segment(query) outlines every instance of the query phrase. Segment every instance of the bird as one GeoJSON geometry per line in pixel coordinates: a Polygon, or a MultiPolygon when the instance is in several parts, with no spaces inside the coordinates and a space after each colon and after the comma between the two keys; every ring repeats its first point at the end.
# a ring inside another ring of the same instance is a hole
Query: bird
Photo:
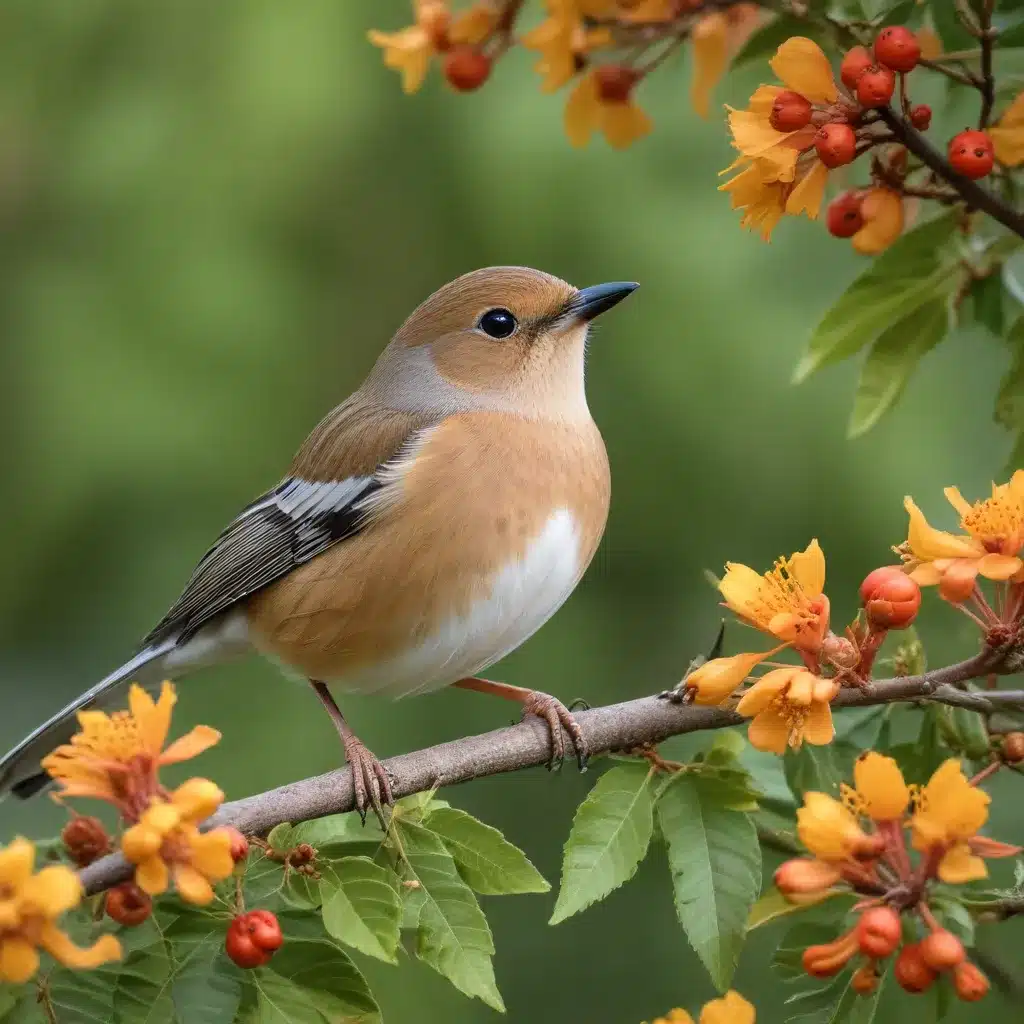
{"type": "Polygon", "coordinates": [[[360,815],[394,803],[392,776],[350,728],[333,693],[404,697],[452,686],[508,698],[544,722],[550,735],[551,765],[560,765],[566,753],[563,727],[582,770],[588,753],[578,722],[562,702],[547,693],[482,678],[481,673],[529,639],[574,591],[597,550],[609,515],[610,471],[605,445],[588,407],[584,384],[585,351],[591,322],[635,291],[636,282],[615,282],[579,289],[556,277],[527,267],[497,266],[468,272],[434,292],[403,321],[357,391],[326,415],[301,445],[282,481],[240,511],[199,561],[180,596],[144,639],[133,657],[50,718],[0,760],[0,796],[30,797],[47,785],[39,760],[74,735],[78,711],[112,706],[132,681],[149,688],[257,650],[312,686],[340,736],[360,815]]]}

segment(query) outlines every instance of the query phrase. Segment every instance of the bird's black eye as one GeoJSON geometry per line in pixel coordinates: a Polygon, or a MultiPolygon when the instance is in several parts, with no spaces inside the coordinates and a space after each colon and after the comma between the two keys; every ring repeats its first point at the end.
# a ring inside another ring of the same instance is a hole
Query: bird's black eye
{"type": "Polygon", "coordinates": [[[478,327],[492,338],[501,339],[509,337],[515,330],[517,326],[517,322],[513,314],[505,308],[496,308],[488,311],[481,316],[478,327]]]}

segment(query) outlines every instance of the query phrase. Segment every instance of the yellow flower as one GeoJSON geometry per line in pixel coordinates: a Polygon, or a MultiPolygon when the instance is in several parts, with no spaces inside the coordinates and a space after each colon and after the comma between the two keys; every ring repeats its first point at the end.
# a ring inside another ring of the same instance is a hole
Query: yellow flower
{"type": "Polygon", "coordinates": [[[844,804],[828,795],[820,792],[806,792],[804,796],[804,804],[797,812],[798,835],[806,848],[820,860],[833,865],[855,858],[870,845],[872,839],[861,829],[856,817],[844,804]]]}
{"type": "Polygon", "coordinates": [[[541,88],[543,92],[554,92],[573,78],[579,69],[579,60],[592,50],[611,44],[612,36],[607,28],[586,28],[582,16],[600,17],[612,13],[613,6],[593,0],[588,4],[575,0],[548,0],[548,16],[542,23],[522,37],[522,43],[526,48],[538,51],[542,55],[534,69],[543,76],[541,88]]]}
{"type": "Polygon", "coordinates": [[[687,689],[693,691],[694,703],[701,705],[716,705],[721,703],[735,691],[745,680],[756,665],[781,649],[777,648],[770,651],[758,653],[749,653],[713,659],[698,667],[685,680],[687,689]]]}
{"type": "MultiPolygon", "coordinates": [[[[707,1002],[701,1012],[698,1024],[755,1024],[755,1008],[735,991],[729,991],[724,997],[707,1002]]],[[[657,1018],[652,1024],[693,1024],[693,1017],[683,1009],[675,1008],[669,1012],[667,1016],[657,1018]]]]}
{"type": "Polygon", "coordinates": [[[843,796],[853,810],[877,821],[889,821],[902,819],[910,803],[910,792],[897,763],[893,758],[869,751],[860,756],[854,764],[854,788],[843,785],[843,796]]]}
{"type": "MultiPolygon", "coordinates": [[[[743,45],[761,21],[761,11],[757,5],[749,3],[737,3],[722,11],[715,11],[697,18],[690,35],[693,58],[693,74],[690,93],[692,107],[697,114],[705,119],[708,115],[712,93],[725,73],[732,57],[743,45]]],[[[669,19],[675,16],[674,4],[661,0],[662,5],[669,10],[669,19]]]]}
{"type": "Polygon", "coordinates": [[[80,731],[69,741],[42,760],[42,768],[59,784],[61,795],[94,797],[113,803],[128,820],[135,820],[159,788],[157,772],[160,767],[190,759],[219,741],[221,733],[202,724],[164,748],[176,699],[174,687],[165,681],[158,701],[154,701],[140,686],[133,684],[129,696],[129,710],[108,714],[98,711],[78,712],[80,731]]]}
{"type": "Polygon", "coordinates": [[[135,881],[147,894],[156,895],[167,890],[172,879],[181,897],[192,904],[207,904],[214,898],[212,883],[228,878],[233,869],[230,834],[222,828],[200,833],[198,824],[213,813],[223,801],[224,793],[207,779],[195,778],[187,781],[170,795],[170,800],[155,798],[136,824],[125,831],[120,845],[127,860],[136,865],[135,881]]]}
{"type": "Polygon", "coordinates": [[[1024,161],[1024,92],[1018,94],[996,124],[987,130],[992,141],[996,158],[1002,163],[1008,166],[1016,166],[1024,161]]]}
{"type": "Polygon", "coordinates": [[[742,563],[727,563],[725,575],[718,587],[728,608],[750,625],[800,649],[817,652],[828,629],[829,605],[823,591],[825,576],[825,559],[817,540],[813,540],[805,550],[777,560],[771,571],[762,575],[742,563]]]}
{"type": "Polygon", "coordinates": [[[970,784],[964,775],[959,760],[949,758],[932,776],[928,783],[914,793],[915,810],[910,822],[914,848],[923,852],[941,852],[937,873],[942,881],[953,884],[965,882],[986,877],[987,871],[983,859],[972,852],[969,843],[988,818],[989,795],[970,784]]]}
{"type": "Polygon", "coordinates": [[[565,130],[571,144],[578,147],[586,146],[594,131],[602,131],[612,148],[623,149],[652,130],[652,121],[633,101],[632,90],[638,77],[629,67],[607,66],[593,69],[581,78],[569,96],[565,111],[565,130]]]}
{"type": "Polygon", "coordinates": [[[934,529],[910,497],[905,498],[904,504],[909,516],[908,539],[898,551],[911,570],[910,575],[920,585],[935,585],[948,576],[970,583],[977,575],[993,580],[1024,581],[1024,561],[1020,556],[1024,541],[1024,470],[1017,470],[1007,484],[993,485],[991,497],[970,505],[955,487],[946,488],[944,494],[960,515],[960,525],[966,534],[957,535],[934,529]]]}
{"type": "Polygon", "coordinates": [[[66,966],[79,969],[93,968],[121,957],[120,943],[113,935],[103,935],[90,947],[78,947],[55,923],[60,915],[78,905],[82,896],[82,887],[76,873],[64,865],[51,865],[33,874],[35,852],[33,844],[19,836],[8,846],[0,849],[0,981],[19,985],[29,980],[39,968],[39,947],[66,966]]]}
{"type": "Polygon", "coordinates": [[[830,744],[834,736],[830,702],[840,689],[837,682],[817,676],[805,669],[793,666],[774,669],[756,681],[743,695],[736,709],[739,714],[754,718],[748,729],[748,740],[756,749],[783,754],[788,746],[798,749],[804,740],[814,745],[830,744]]]}
{"type": "Polygon", "coordinates": [[[431,56],[448,43],[448,29],[450,17],[446,0],[414,0],[415,24],[393,33],[370,30],[367,35],[370,42],[384,50],[384,65],[401,73],[403,91],[407,94],[415,93],[422,85],[428,71],[431,56]]]}
{"type": "Polygon", "coordinates": [[[901,195],[887,188],[877,187],[868,190],[861,203],[860,210],[865,224],[851,237],[851,244],[857,252],[868,255],[880,253],[890,246],[901,234],[905,225],[904,207],[901,195]]]}

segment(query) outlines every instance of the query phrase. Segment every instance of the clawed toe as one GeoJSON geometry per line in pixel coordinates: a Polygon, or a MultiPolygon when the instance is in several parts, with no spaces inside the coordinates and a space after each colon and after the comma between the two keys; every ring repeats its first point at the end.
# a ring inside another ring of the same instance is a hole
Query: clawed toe
{"type": "Polygon", "coordinates": [[[365,825],[367,809],[372,808],[383,829],[387,829],[388,823],[384,813],[384,807],[391,807],[395,802],[389,773],[382,763],[363,745],[350,743],[346,750],[352,773],[356,809],[365,825]]]}
{"type": "Polygon", "coordinates": [[[548,764],[549,771],[557,771],[561,769],[565,756],[565,734],[568,734],[577,758],[580,772],[587,771],[588,751],[581,727],[571,712],[559,701],[550,695],[534,691],[524,703],[524,717],[529,714],[543,719],[547,726],[551,740],[552,754],[548,764]]]}

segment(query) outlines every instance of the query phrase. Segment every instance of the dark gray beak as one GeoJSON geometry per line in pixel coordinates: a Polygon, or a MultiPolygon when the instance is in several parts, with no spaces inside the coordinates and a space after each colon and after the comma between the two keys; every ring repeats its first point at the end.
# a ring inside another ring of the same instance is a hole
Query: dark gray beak
{"type": "Polygon", "coordinates": [[[578,320],[589,321],[613,307],[627,297],[639,286],[635,282],[611,282],[581,289],[572,301],[570,311],[578,320]]]}

